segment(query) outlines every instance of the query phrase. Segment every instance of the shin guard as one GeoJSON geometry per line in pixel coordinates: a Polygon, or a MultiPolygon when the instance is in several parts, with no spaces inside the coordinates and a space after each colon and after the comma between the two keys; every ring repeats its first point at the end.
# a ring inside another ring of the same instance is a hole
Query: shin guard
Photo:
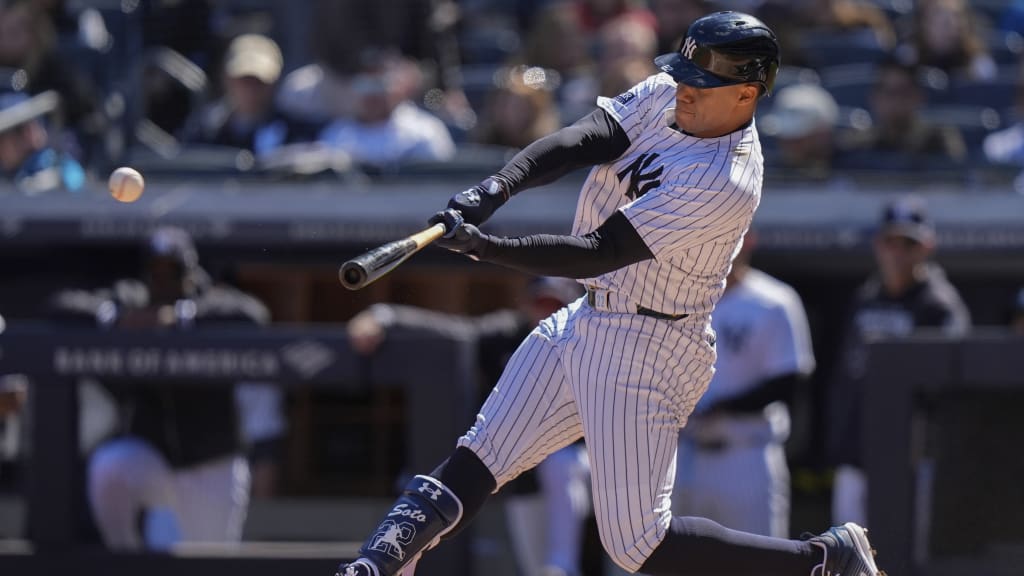
{"type": "MultiPolygon", "coordinates": [[[[360,568],[377,576],[394,576],[423,552],[436,545],[442,536],[453,528],[462,517],[463,509],[460,499],[437,479],[419,474],[407,485],[387,516],[360,549],[360,557],[351,567],[356,575],[364,573],[354,569],[360,564],[364,564],[360,568]]],[[[347,574],[344,565],[338,574],[347,574]]]]}

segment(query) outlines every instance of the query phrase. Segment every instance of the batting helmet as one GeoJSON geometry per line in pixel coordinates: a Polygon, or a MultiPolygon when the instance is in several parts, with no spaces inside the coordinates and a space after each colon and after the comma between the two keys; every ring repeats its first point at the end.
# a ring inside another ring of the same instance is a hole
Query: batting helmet
{"type": "Polygon", "coordinates": [[[759,83],[763,89],[762,94],[770,94],[773,86],[780,61],[778,40],[772,30],[757,18],[740,12],[722,11],[705,16],[692,23],[683,39],[678,52],[658,56],[655,60],[656,65],[679,82],[698,88],[710,88],[745,83],[759,83]]]}

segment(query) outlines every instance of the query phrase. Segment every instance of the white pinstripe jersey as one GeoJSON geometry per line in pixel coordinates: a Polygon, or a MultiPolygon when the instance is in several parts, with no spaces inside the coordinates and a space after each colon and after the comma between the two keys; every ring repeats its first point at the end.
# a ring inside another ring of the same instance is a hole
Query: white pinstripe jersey
{"type": "Polygon", "coordinates": [[[585,234],[595,229],[618,209],[626,215],[655,257],[593,278],[580,279],[585,284],[625,295],[642,306],[668,314],[708,315],[720,297],[733,258],[759,204],[762,184],[763,158],[755,124],[719,138],[697,138],[673,129],[676,82],[664,72],[650,77],[616,98],[598,98],[598,105],[616,119],[632,142],[621,158],[592,168],[580,192],[572,234],[585,234]]]}

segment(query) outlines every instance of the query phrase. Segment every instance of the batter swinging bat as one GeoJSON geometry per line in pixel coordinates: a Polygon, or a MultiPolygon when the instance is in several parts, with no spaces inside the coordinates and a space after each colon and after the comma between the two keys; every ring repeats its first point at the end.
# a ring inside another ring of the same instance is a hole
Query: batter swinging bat
{"type": "MultiPolygon", "coordinates": [[[[344,263],[339,270],[339,278],[343,286],[351,290],[361,289],[388,273],[411,256],[445,234],[447,230],[445,222],[439,222],[406,238],[388,243],[368,251],[361,255],[344,263]]],[[[451,209],[454,214],[454,221],[458,223],[462,221],[461,215],[451,209]]]]}

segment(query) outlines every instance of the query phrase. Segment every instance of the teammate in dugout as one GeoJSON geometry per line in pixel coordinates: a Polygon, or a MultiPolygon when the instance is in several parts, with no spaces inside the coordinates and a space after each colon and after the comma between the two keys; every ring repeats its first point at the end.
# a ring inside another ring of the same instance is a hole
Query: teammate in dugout
{"type": "Polygon", "coordinates": [[[716,371],[706,394],[699,401],[680,437],[672,512],[704,516],[735,529],[779,537],[789,536],[790,486],[785,446],[790,430],[789,408],[815,367],[809,326],[800,296],[791,286],[751,266],[751,254],[758,240],[753,229],[747,233],[727,279],[726,290],[715,308],[712,324],[717,336],[716,371]]]}
{"type": "MultiPolygon", "coordinates": [[[[285,427],[274,384],[241,381],[235,387],[206,385],[200,381],[181,381],[172,388],[155,388],[132,383],[106,383],[125,419],[118,434],[99,445],[88,457],[87,491],[89,505],[105,545],[114,550],[167,550],[183,542],[238,542],[241,538],[253,480],[269,482],[268,463],[274,463],[285,427]]],[[[236,289],[213,282],[199,264],[198,254],[190,236],[183,229],[163,225],[151,232],[144,245],[145,272],[140,279],[122,279],[106,290],[62,290],[53,296],[51,318],[66,325],[92,326],[112,330],[164,330],[189,331],[224,325],[252,328],[269,322],[269,312],[259,300],[236,289]]]]}
{"type": "Polygon", "coordinates": [[[591,463],[594,506],[602,543],[611,558],[626,571],[651,574],[873,576],[879,574],[864,528],[851,522],[802,541],[738,532],[701,517],[672,517],[671,502],[678,434],[714,375],[715,337],[709,319],[760,200],[763,162],[754,116],[759,98],[770,93],[779,64],[779,45],[773,32],[756,18],[738,12],[718,12],[698,19],[689,28],[679,51],[654,60],[661,71],[615,98],[598,98],[598,109],[576,123],[527,146],[498,173],[448,201],[466,220],[438,243],[452,251],[534,274],[578,278],[588,294],[547,318],[523,341],[480,411],[475,425],[460,439],[454,453],[429,475],[416,476],[352,562],[338,569],[343,576],[411,574],[419,555],[469,521],[493,492],[553,452],[584,437],[591,463]],[[476,227],[516,193],[554,180],[575,169],[593,166],[580,193],[572,235],[537,235],[514,238],[488,236],[476,227]]]}
{"type": "Polygon", "coordinates": [[[971,322],[969,310],[939,264],[931,259],[936,246],[936,232],[922,197],[907,196],[895,199],[885,206],[873,242],[877,271],[859,289],[852,307],[835,376],[830,383],[827,411],[828,432],[826,445],[829,461],[836,467],[832,498],[832,520],[862,522],[867,518],[867,478],[862,469],[863,450],[861,428],[867,354],[866,344],[870,339],[907,337],[922,329],[934,329],[949,337],[961,337],[969,331],[971,322]]]}

